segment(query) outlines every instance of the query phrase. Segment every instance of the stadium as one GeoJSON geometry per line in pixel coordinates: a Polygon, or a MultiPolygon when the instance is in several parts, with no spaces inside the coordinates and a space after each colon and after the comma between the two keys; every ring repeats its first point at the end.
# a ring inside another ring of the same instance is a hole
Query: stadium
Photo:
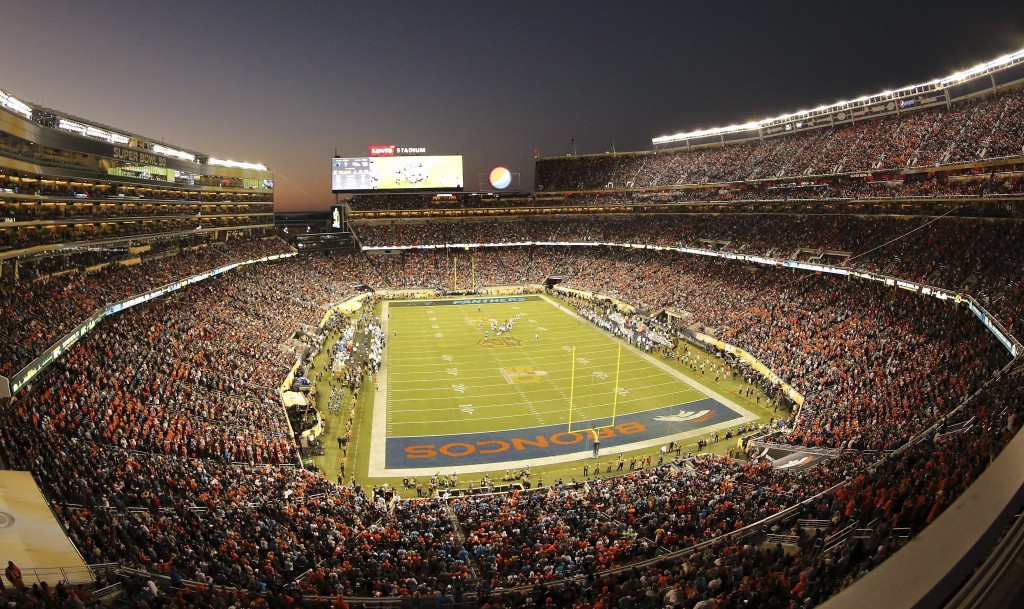
{"type": "Polygon", "coordinates": [[[536,156],[532,192],[504,167],[477,190],[467,190],[462,157],[411,146],[369,144],[368,155],[323,158],[333,205],[313,214],[275,214],[275,172],[261,163],[231,160],[35,103],[0,90],[0,417],[0,558],[9,562],[0,595],[10,607],[525,607],[722,609],[736,607],[1010,607],[1021,598],[1024,494],[1023,367],[1024,49],[935,79],[761,120],[653,137],[648,151],[536,156]]]}

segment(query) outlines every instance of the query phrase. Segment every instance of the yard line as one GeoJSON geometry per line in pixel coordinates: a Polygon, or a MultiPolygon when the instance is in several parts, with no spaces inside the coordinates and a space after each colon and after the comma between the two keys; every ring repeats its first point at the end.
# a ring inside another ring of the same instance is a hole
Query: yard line
{"type": "MultiPolygon", "coordinates": [[[[410,362],[425,362],[438,366],[443,365],[437,362],[438,356],[434,353],[419,355],[424,349],[411,349],[418,355],[402,355],[404,349],[395,351],[395,357],[401,357],[403,365],[410,362]]],[[[546,355],[544,351],[539,351],[534,348],[531,352],[539,354],[531,358],[536,363],[563,362],[567,359],[562,349],[546,351],[551,355],[546,355]]],[[[614,353],[607,355],[597,355],[583,349],[583,356],[590,360],[590,364],[596,365],[614,363],[618,355],[614,353]]],[[[638,354],[630,353],[624,357],[630,363],[643,361],[645,365],[650,366],[638,354]]],[[[499,350],[511,353],[518,352],[516,347],[507,347],[499,350]]],[[[478,343],[474,342],[464,346],[469,347],[474,346],[478,343]]],[[[581,350],[577,344],[577,352],[579,355],[581,350]]],[[[598,349],[600,345],[593,345],[593,348],[598,349]]],[[[431,343],[431,348],[435,347],[436,343],[431,343]]],[[[488,352],[493,351],[498,352],[488,348],[488,352]]]]}
{"type": "MultiPolygon", "coordinates": [[[[619,405],[640,402],[650,401],[676,394],[683,395],[693,393],[704,395],[701,391],[683,386],[680,390],[651,395],[646,393],[635,398],[621,397],[618,401],[619,405]]],[[[432,396],[417,398],[400,398],[400,402],[436,402],[450,398],[450,396],[442,397],[432,396]]],[[[533,404],[540,404],[554,402],[568,402],[568,397],[564,395],[557,398],[543,399],[532,399],[533,404]]],[[[476,393],[472,394],[472,399],[511,396],[507,391],[502,393],[480,394],[476,393]]],[[[644,385],[648,387],[678,386],[681,384],[677,383],[663,383],[652,385],[644,385]]],[[[449,384],[437,389],[445,389],[451,386],[449,384]]],[[[584,394],[580,399],[594,396],[584,394]]],[[[420,408],[409,412],[421,412],[420,408]]],[[[503,407],[509,407],[508,403],[503,407]]]]}
{"type": "MultiPolygon", "coordinates": [[[[409,426],[448,423],[466,420],[462,417],[453,419],[439,419],[408,421],[401,423],[396,423],[396,426],[409,426]]],[[[511,418],[524,417],[526,413],[515,413],[517,414],[493,416],[484,418],[483,421],[506,419],[511,418]]],[[[465,432],[456,432],[448,434],[441,434],[433,433],[418,435],[398,435],[389,437],[417,437],[432,436],[461,435],[465,432]]],[[[680,407],[690,403],[697,402],[708,398],[702,396],[696,399],[683,402],[673,405],[675,407],[680,407]]],[[[517,427],[513,427],[508,429],[499,429],[487,430],[500,432],[511,431],[530,428],[517,427]]],[[[541,426],[556,425],[560,425],[565,421],[558,421],[551,424],[544,424],[541,426]]],[[[598,418],[607,418],[607,415],[598,418]]]]}
{"type": "MultiPolygon", "coordinates": [[[[459,369],[459,375],[456,377],[447,373],[448,368],[457,368],[457,366],[448,365],[443,367],[439,367],[435,370],[406,370],[402,371],[403,376],[428,376],[439,381],[454,378],[461,380],[487,380],[496,381],[501,377],[499,373],[493,372],[475,375],[467,375],[462,373],[463,369],[459,369]]],[[[622,376],[635,384],[646,379],[671,377],[663,372],[649,366],[639,367],[634,370],[652,370],[652,374],[629,374],[631,369],[622,368],[622,376]]],[[[408,384],[422,385],[431,379],[413,378],[394,380],[390,382],[397,385],[408,384]]],[[[560,370],[546,370],[538,369],[551,375],[568,376],[570,371],[566,369],[560,370]]],[[[585,371],[577,374],[577,379],[593,376],[592,372],[588,373],[585,371]]],[[[600,382],[611,382],[612,372],[605,372],[609,378],[600,382]]]]}

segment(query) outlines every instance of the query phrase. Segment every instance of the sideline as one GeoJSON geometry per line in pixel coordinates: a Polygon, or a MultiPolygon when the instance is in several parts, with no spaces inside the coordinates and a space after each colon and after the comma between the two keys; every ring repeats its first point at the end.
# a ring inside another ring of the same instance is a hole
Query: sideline
{"type": "MultiPolygon", "coordinates": [[[[387,432],[387,411],[388,373],[391,341],[387,339],[387,344],[382,359],[380,368],[377,373],[377,387],[374,392],[373,409],[367,476],[372,477],[383,477],[389,475],[384,467],[387,432]]],[[[385,337],[389,339],[389,310],[390,301],[384,299],[379,319],[385,337]]]]}

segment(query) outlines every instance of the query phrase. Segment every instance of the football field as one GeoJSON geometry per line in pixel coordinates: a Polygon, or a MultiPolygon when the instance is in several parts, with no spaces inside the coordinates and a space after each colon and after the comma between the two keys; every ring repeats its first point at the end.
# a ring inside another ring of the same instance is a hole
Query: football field
{"type": "Polygon", "coordinates": [[[728,408],[660,361],[660,356],[645,354],[575,315],[570,309],[540,296],[501,297],[387,302],[381,316],[389,337],[374,406],[374,462],[383,456],[386,467],[377,471],[468,466],[468,471],[553,459],[583,458],[592,453],[595,436],[604,447],[619,448],[642,441],[655,442],[715,425],[732,425],[751,416],[737,407],[728,408]]]}

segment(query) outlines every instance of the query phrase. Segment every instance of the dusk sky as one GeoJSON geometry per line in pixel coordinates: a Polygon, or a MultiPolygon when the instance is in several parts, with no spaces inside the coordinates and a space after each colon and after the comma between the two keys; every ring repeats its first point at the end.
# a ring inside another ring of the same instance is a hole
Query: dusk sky
{"type": "Polygon", "coordinates": [[[523,190],[533,190],[533,148],[545,156],[569,154],[573,138],[579,154],[650,149],[652,136],[767,117],[942,76],[1024,47],[1024,2],[761,2],[743,1],[609,2],[421,2],[187,1],[4,2],[3,69],[0,88],[22,99],[217,157],[268,164],[275,174],[277,211],[324,210],[331,204],[329,160],[336,150],[343,156],[365,156],[369,143],[427,147],[428,153],[464,155],[466,190],[476,190],[480,176],[499,164],[521,174],[523,190]]]}

